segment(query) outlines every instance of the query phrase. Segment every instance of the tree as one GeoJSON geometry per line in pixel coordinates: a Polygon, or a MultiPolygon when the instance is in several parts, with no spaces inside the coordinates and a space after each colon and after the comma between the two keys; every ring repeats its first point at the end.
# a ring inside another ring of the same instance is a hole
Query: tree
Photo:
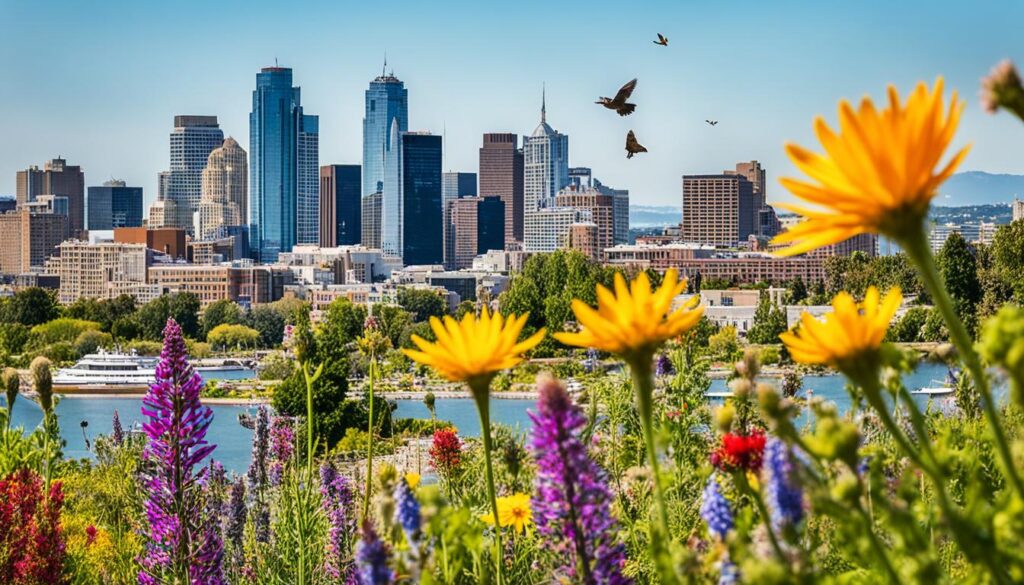
{"type": "Polygon", "coordinates": [[[236,303],[227,299],[222,299],[210,304],[203,310],[201,320],[201,328],[203,337],[208,338],[210,332],[220,325],[225,324],[237,325],[243,323],[244,319],[242,308],[236,303]]]}
{"type": "Polygon", "coordinates": [[[791,304],[794,305],[799,304],[808,298],[808,291],[802,278],[798,276],[788,283],[787,304],[791,304]]]}
{"type": "Polygon", "coordinates": [[[80,357],[94,353],[101,347],[107,347],[111,345],[113,340],[111,334],[96,330],[86,330],[79,334],[75,339],[73,345],[76,354],[80,357]]]}
{"type": "Polygon", "coordinates": [[[424,322],[420,322],[411,324],[405,328],[401,334],[398,347],[404,349],[418,349],[411,339],[412,335],[416,335],[429,342],[436,342],[436,337],[430,325],[424,322]]]}
{"type": "Polygon", "coordinates": [[[138,312],[138,317],[141,333],[146,339],[155,340],[162,339],[164,327],[168,318],[173,318],[179,325],[187,337],[196,338],[200,332],[198,316],[201,304],[197,296],[192,293],[183,292],[162,295],[142,306],[138,312]]]}
{"type": "Polygon", "coordinates": [[[58,318],[45,323],[34,326],[30,332],[29,343],[30,347],[37,348],[60,342],[74,342],[79,335],[86,331],[100,331],[100,324],[95,322],[69,318],[58,318]]]}
{"type": "Polygon", "coordinates": [[[0,307],[0,321],[7,323],[18,323],[30,327],[44,323],[59,317],[61,313],[61,309],[54,292],[36,287],[30,287],[17,292],[11,297],[5,300],[0,307]]]}
{"type": "Polygon", "coordinates": [[[282,342],[286,317],[269,305],[260,305],[250,310],[244,323],[259,332],[259,346],[266,348],[277,347],[282,342]]]}
{"type": "Polygon", "coordinates": [[[735,327],[731,325],[724,326],[716,333],[710,336],[708,343],[709,352],[712,357],[720,361],[732,361],[739,350],[739,342],[737,332],[735,327]]]}
{"type": "Polygon", "coordinates": [[[981,285],[978,279],[977,270],[977,264],[971,247],[959,232],[953,232],[946,240],[937,257],[937,264],[958,315],[970,332],[974,331],[976,323],[976,306],[981,301],[982,295],[981,285]]]}
{"type": "Polygon", "coordinates": [[[207,341],[215,347],[229,348],[244,347],[252,347],[256,345],[261,334],[255,329],[239,324],[229,324],[225,323],[217,326],[207,334],[207,341]]]}
{"type": "Polygon", "coordinates": [[[747,337],[750,342],[756,344],[772,344],[779,343],[779,335],[787,330],[787,319],[785,313],[771,302],[768,294],[762,292],[754,316],[752,325],[748,331],[747,337]]]}
{"type": "Polygon", "coordinates": [[[949,335],[944,318],[939,310],[933,307],[929,310],[921,331],[921,336],[923,341],[932,342],[945,342],[949,340],[949,335]]]}
{"type": "Polygon", "coordinates": [[[441,317],[447,314],[445,299],[433,290],[406,288],[399,288],[398,293],[398,304],[412,315],[413,321],[426,321],[431,317],[441,317]]]}
{"type": "Polygon", "coordinates": [[[922,307],[915,307],[908,310],[901,318],[891,325],[887,333],[887,339],[890,341],[907,343],[921,341],[924,327],[929,315],[929,309],[922,307]]]}
{"type": "Polygon", "coordinates": [[[367,313],[365,307],[352,303],[348,298],[338,298],[329,305],[323,319],[320,329],[321,339],[324,345],[341,348],[355,341],[362,333],[367,313]]]}
{"type": "Polygon", "coordinates": [[[379,323],[382,332],[388,339],[393,347],[399,347],[402,333],[413,321],[412,315],[400,307],[392,305],[379,305],[374,307],[373,312],[379,323]]]}
{"type": "Polygon", "coordinates": [[[1024,279],[1020,276],[1024,271],[1024,218],[1000,227],[997,231],[992,244],[992,268],[1000,278],[1012,286],[1015,299],[1019,303],[1024,303],[1024,279]]]}
{"type": "Polygon", "coordinates": [[[475,313],[476,311],[476,306],[472,301],[466,300],[459,303],[454,313],[454,318],[457,320],[461,320],[466,314],[475,313]]]}

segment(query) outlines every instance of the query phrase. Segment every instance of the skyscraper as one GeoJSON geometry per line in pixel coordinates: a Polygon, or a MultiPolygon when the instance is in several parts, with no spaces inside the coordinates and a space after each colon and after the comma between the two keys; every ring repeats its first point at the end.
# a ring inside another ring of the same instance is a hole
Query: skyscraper
{"type": "Polygon", "coordinates": [[[142,225],[143,205],[143,191],[141,187],[128,187],[124,181],[113,180],[105,182],[102,186],[88,187],[88,230],[110,230],[121,227],[138,227],[142,225]]]}
{"type": "Polygon", "coordinates": [[[759,207],[755,205],[757,198],[754,192],[754,184],[743,175],[732,173],[717,175],[684,175],[683,182],[681,236],[682,241],[719,246],[732,247],[747,240],[748,236],[757,234],[760,220],[759,207]]]}
{"type": "Polygon", "coordinates": [[[17,173],[17,184],[16,199],[19,205],[32,202],[40,195],[51,195],[67,197],[68,202],[68,214],[70,236],[79,237],[85,229],[85,194],[84,175],[80,166],[67,165],[67,161],[62,158],[55,158],[45,164],[43,171],[35,166],[17,173]]]}
{"type": "Polygon", "coordinates": [[[318,152],[318,118],[305,115],[301,103],[300,88],[292,86],[292,69],[277,66],[264,68],[258,73],[250,117],[250,204],[249,215],[251,248],[256,259],[262,262],[274,262],[281,251],[290,251],[298,241],[300,226],[303,241],[311,239],[315,244],[318,218],[311,200],[319,201],[318,152]]]}
{"type": "Polygon", "coordinates": [[[247,224],[248,197],[248,160],[247,153],[232,137],[228,137],[221,146],[210,153],[206,167],[202,174],[201,189],[202,193],[195,226],[197,238],[203,240],[218,236],[224,226],[239,226],[247,224]]]}
{"type": "Polygon", "coordinates": [[[479,193],[484,196],[499,196],[504,203],[505,222],[505,243],[523,240],[523,211],[524,165],[523,151],[518,147],[518,135],[510,133],[488,133],[483,135],[483,145],[479,152],[479,193]]]}
{"type": "Polygon", "coordinates": [[[408,93],[402,82],[391,73],[386,73],[386,63],[383,73],[371,82],[365,93],[365,110],[363,126],[362,196],[366,197],[377,192],[383,192],[385,160],[385,155],[391,147],[391,133],[392,121],[397,120],[398,132],[408,131],[408,93]]]}
{"type": "Polygon", "coordinates": [[[569,183],[568,160],[568,137],[554,130],[546,123],[546,100],[542,99],[541,118],[540,123],[531,136],[524,139],[524,248],[527,252],[538,251],[549,251],[550,247],[547,243],[548,235],[543,233],[548,220],[541,220],[536,216],[540,210],[551,205],[553,199],[559,191],[569,183]]]}
{"type": "Polygon", "coordinates": [[[362,210],[361,181],[361,165],[328,165],[320,167],[320,223],[319,246],[330,247],[345,245],[357,245],[361,243],[362,210]]]}
{"type": "MultiPolygon", "coordinates": [[[[161,224],[152,227],[173,227],[184,228],[190,232],[194,230],[193,222],[202,194],[202,174],[211,152],[222,145],[224,137],[216,116],[181,115],[174,118],[174,127],[170,135],[170,170],[160,174],[159,181],[158,201],[163,202],[159,215],[163,215],[161,224]]],[[[158,218],[150,211],[151,224],[158,218]]]]}
{"type": "Polygon", "coordinates": [[[381,214],[382,202],[382,193],[378,192],[362,198],[361,211],[362,209],[361,226],[361,242],[364,247],[374,249],[381,249],[381,236],[382,218],[381,214]]]}
{"type": "Polygon", "coordinates": [[[491,197],[465,197],[449,200],[445,208],[445,237],[444,264],[447,269],[457,270],[471,267],[476,256],[491,250],[500,250],[504,248],[504,204],[498,196],[491,197]]]}
{"type": "Polygon", "coordinates": [[[442,137],[420,132],[400,132],[397,118],[392,120],[391,145],[385,159],[384,188],[382,201],[381,248],[387,254],[399,256],[406,265],[442,264],[443,260],[443,229],[441,164],[442,160],[442,137]]]}
{"type": "Polygon", "coordinates": [[[442,200],[444,205],[451,200],[463,197],[473,197],[477,195],[477,174],[466,172],[444,172],[442,175],[442,200]]]}

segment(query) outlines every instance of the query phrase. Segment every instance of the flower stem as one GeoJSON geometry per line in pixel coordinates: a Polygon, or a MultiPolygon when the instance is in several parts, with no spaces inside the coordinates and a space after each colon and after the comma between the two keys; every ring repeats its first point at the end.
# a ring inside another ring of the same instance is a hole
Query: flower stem
{"type": "Polygon", "coordinates": [[[908,255],[917,266],[925,286],[932,298],[935,305],[941,312],[949,330],[951,340],[969,371],[982,400],[983,409],[994,439],[1005,473],[1020,498],[1024,499],[1024,486],[1019,475],[1003,429],[999,419],[995,403],[979,357],[973,348],[970,336],[956,313],[951,299],[939,273],[923,230],[919,230],[916,234],[902,242],[908,255]]]}
{"type": "Polygon", "coordinates": [[[770,515],[759,491],[754,489],[749,483],[744,470],[739,470],[734,473],[735,478],[742,488],[752,498],[765,526],[772,547],[779,560],[785,562],[786,558],[774,529],[771,524],[770,515]]]}
{"type": "Polygon", "coordinates": [[[373,465],[374,421],[374,413],[373,409],[374,403],[375,359],[374,353],[371,350],[369,358],[368,393],[369,400],[368,413],[368,435],[367,460],[362,517],[364,523],[369,515],[369,506],[370,502],[373,465]]]}
{"type": "MultiPolygon", "coordinates": [[[[654,437],[653,420],[653,390],[654,385],[651,367],[651,355],[642,355],[632,360],[630,364],[636,395],[637,405],[643,431],[649,462],[652,468],[653,482],[655,490],[656,504],[661,525],[660,530],[664,538],[668,539],[671,533],[660,475],[660,469],[654,437]]],[[[655,537],[652,541],[659,540],[655,537]]]]}
{"type": "Polygon", "coordinates": [[[491,457],[492,443],[490,428],[489,405],[489,397],[487,392],[478,392],[474,389],[473,394],[476,400],[481,426],[481,438],[483,442],[486,478],[489,502],[495,525],[495,560],[497,567],[497,584],[501,585],[504,581],[504,569],[501,525],[497,506],[495,484],[491,457]]]}

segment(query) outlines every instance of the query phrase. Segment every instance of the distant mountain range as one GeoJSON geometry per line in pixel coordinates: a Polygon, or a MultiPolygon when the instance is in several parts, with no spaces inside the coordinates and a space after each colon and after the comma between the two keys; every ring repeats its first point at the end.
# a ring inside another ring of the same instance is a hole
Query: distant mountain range
{"type": "MultiPolygon", "coordinates": [[[[1006,174],[996,174],[979,171],[970,171],[955,174],[940,187],[940,193],[933,202],[936,207],[967,207],[996,205],[1007,205],[1016,197],[1024,200],[1024,175],[1006,174]]],[[[658,206],[630,205],[630,226],[639,228],[679,224],[681,217],[681,208],[677,206],[658,206]]],[[[1002,210],[995,210],[994,217],[985,218],[985,213],[980,214],[986,221],[1001,220],[1002,210]]],[[[932,213],[939,216],[956,215],[950,209],[940,213],[932,213]]]]}

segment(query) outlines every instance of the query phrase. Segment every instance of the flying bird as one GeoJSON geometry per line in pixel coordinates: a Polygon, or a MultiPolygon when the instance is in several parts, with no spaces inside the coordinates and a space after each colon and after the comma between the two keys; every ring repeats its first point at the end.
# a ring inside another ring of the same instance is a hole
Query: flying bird
{"type": "Polygon", "coordinates": [[[655,44],[663,46],[668,46],[668,41],[667,37],[666,37],[660,33],[657,33],[658,40],[652,41],[655,44]]]}
{"type": "Polygon", "coordinates": [[[614,98],[601,97],[595,103],[615,111],[621,116],[627,116],[633,113],[636,107],[635,104],[627,102],[635,88],[638,80],[634,78],[619,89],[614,98]]]}
{"type": "Polygon", "coordinates": [[[712,126],[714,126],[718,124],[718,121],[716,120],[709,120],[705,119],[706,123],[712,126]]]}
{"type": "Polygon", "coordinates": [[[627,135],[625,148],[627,152],[627,159],[633,158],[634,154],[644,152],[648,152],[647,148],[640,144],[637,140],[633,131],[631,129],[627,135]]]}

